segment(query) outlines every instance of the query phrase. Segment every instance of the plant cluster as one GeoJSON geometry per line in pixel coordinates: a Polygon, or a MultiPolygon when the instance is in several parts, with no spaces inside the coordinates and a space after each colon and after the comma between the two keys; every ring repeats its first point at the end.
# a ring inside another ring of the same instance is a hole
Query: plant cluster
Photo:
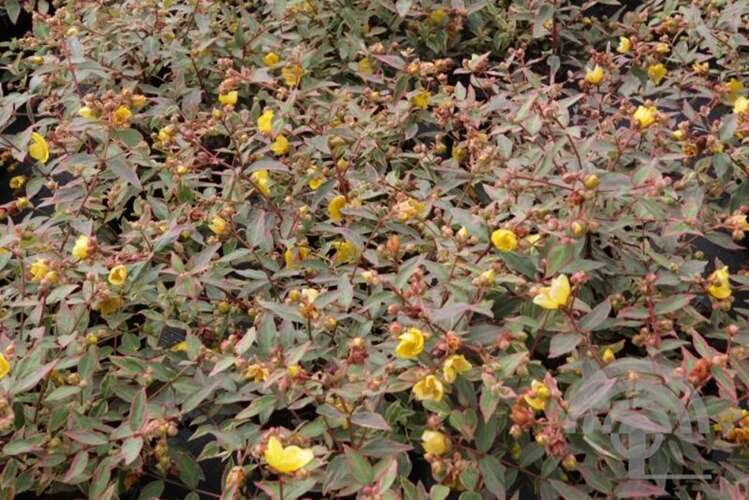
{"type": "MultiPolygon", "coordinates": [[[[358,0],[78,0],[38,2],[24,4],[34,17],[33,32],[4,46],[0,114],[2,165],[14,197],[0,204],[0,488],[3,499],[24,492],[71,492],[94,499],[160,497],[166,485],[182,485],[191,497],[251,498],[476,499],[535,493],[542,498],[743,498],[747,495],[749,435],[749,330],[742,292],[749,289],[749,276],[739,262],[704,254],[699,241],[739,254],[748,228],[749,100],[746,93],[749,3],[738,0],[654,0],[619,9],[612,1],[358,0]],[[221,492],[202,489],[203,465],[221,462],[221,492]],[[647,453],[634,453],[637,435],[649,436],[647,453]]],[[[21,4],[6,0],[7,15],[17,18],[21,4]]]]}

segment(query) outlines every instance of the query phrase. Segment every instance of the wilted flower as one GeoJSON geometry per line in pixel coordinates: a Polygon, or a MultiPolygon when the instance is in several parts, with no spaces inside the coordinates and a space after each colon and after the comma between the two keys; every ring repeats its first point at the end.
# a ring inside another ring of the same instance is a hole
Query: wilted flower
{"type": "Polygon", "coordinates": [[[269,374],[269,370],[262,365],[258,364],[250,364],[245,368],[244,373],[244,377],[249,380],[253,380],[256,384],[264,381],[268,378],[269,374]]]}
{"type": "Polygon", "coordinates": [[[14,190],[16,190],[20,189],[25,185],[26,181],[27,180],[25,176],[21,175],[17,176],[15,176],[10,179],[9,183],[9,187],[14,190]]]}
{"type": "Polygon", "coordinates": [[[94,308],[104,315],[109,315],[117,311],[120,307],[122,303],[122,299],[116,295],[107,295],[102,298],[99,301],[94,308]]]}

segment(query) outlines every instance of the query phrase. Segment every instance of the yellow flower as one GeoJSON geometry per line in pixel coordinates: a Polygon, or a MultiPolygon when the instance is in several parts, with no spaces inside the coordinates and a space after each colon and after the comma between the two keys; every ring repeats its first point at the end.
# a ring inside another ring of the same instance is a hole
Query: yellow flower
{"type": "Polygon", "coordinates": [[[132,96],[131,101],[132,105],[137,109],[139,109],[146,105],[147,101],[147,97],[141,94],[136,94],[132,96]]]}
{"type": "Polygon", "coordinates": [[[733,112],[737,114],[747,114],[749,111],[749,99],[743,96],[740,96],[735,99],[733,108],[733,112]]]}
{"type": "Polygon", "coordinates": [[[457,377],[457,376],[470,370],[472,367],[471,363],[462,355],[452,355],[446,359],[443,365],[443,377],[447,383],[453,383],[457,377]]]}
{"type": "Polygon", "coordinates": [[[544,383],[534,379],[531,384],[532,395],[527,393],[524,397],[525,402],[534,410],[541,411],[545,409],[547,401],[550,399],[551,394],[549,388],[544,383]]]}
{"type": "Polygon", "coordinates": [[[269,466],[277,472],[282,473],[292,473],[300,469],[313,460],[314,456],[312,449],[304,449],[294,446],[283,447],[278,437],[272,436],[268,442],[264,457],[269,466]]]}
{"type": "Polygon", "coordinates": [[[313,304],[318,297],[319,297],[320,293],[319,291],[313,288],[305,288],[300,291],[300,296],[303,301],[308,304],[313,304]]]}
{"type": "Polygon", "coordinates": [[[287,367],[287,374],[291,379],[295,379],[303,372],[303,368],[298,365],[291,365],[287,367]]]}
{"type": "Polygon", "coordinates": [[[603,68],[596,63],[595,69],[586,69],[585,81],[593,85],[599,85],[604,78],[605,74],[603,68]]]}
{"type": "Polygon", "coordinates": [[[11,369],[10,363],[2,353],[0,353],[0,381],[4,378],[10,373],[11,369]]]}
{"type": "Polygon", "coordinates": [[[172,138],[174,130],[174,125],[168,125],[158,130],[157,140],[163,143],[169,143],[172,138]]]}
{"type": "Polygon", "coordinates": [[[429,22],[434,25],[437,26],[441,25],[447,16],[447,11],[443,8],[437,8],[430,13],[429,18],[429,22]]]}
{"type": "Polygon", "coordinates": [[[729,280],[729,271],[727,266],[723,266],[712,273],[708,279],[710,284],[707,289],[708,293],[714,298],[720,300],[724,300],[731,296],[732,292],[729,280]]]}
{"type": "Polygon", "coordinates": [[[209,224],[209,228],[214,234],[218,235],[222,235],[226,233],[229,229],[229,223],[224,219],[220,216],[216,215],[211,220],[209,224]]]}
{"type": "Polygon", "coordinates": [[[109,283],[115,286],[122,286],[126,281],[128,276],[128,272],[126,266],[119,264],[121,265],[117,265],[111,269],[108,275],[108,279],[109,283]]]}
{"type": "Polygon", "coordinates": [[[423,90],[411,97],[411,103],[415,108],[422,109],[427,109],[431,99],[431,95],[427,90],[423,90]]]}
{"type": "Polygon", "coordinates": [[[697,74],[704,74],[708,73],[709,69],[709,64],[708,62],[705,62],[701,63],[694,63],[692,66],[693,71],[697,74]]]}
{"type": "Polygon", "coordinates": [[[660,54],[666,54],[671,51],[669,44],[664,42],[659,42],[661,43],[656,44],[655,49],[656,52],[660,54]]]}
{"type": "Polygon", "coordinates": [[[309,249],[305,246],[301,246],[293,247],[288,247],[284,253],[284,259],[286,266],[290,268],[296,266],[299,262],[303,261],[307,257],[309,253],[309,249]]]}
{"type": "Polygon", "coordinates": [[[633,119],[638,123],[640,129],[645,129],[649,127],[655,123],[657,119],[658,115],[658,111],[656,107],[651,105],[649,106],[640,105],[637,109],[633,115],[633,119]]]}
{"type": "Polygon", "coordinates": [[[534,297],[533,302],[541,307],[546,309],[555,310],[566,305],[569,300],[571,291],[569,281],[566,275],[563,274],[552,280],[550,287],[542,287],[539,294],[534,297]]]}
{"type": "Polygon", "coordinates": [[[32,276],[32,282],[40,282],[45,278],[49,281],[53,283],[57,282],[57,272],[51,271],[46,259],[39,259],[30,265],[29,270],[32,276]]]}
{"type": "Polygon", "coordinates": [[[427,206],[423,203],[413,198],[409,198],[397,204],[394,208],[398,218],[402,223],[413,219],[425,217],[427,213],[427,206]]]}
{"type": "Polygon", "coordinates": [[[619,39],[619,43],[617,48],[617,52],[621,54],[626,54],[630,52],[632,45],[631,40],[627,37],[620,37],[619,39]]]}
{"type": "Polygon", "coordinates": [[[182,341],[173,345],[170,349],[170,351],[175,352],[186,352],[188,348],[188,346],[187,341],[182,341]]]}
{"type": "Polygon", "coordinates": [[[273,66],[279,63],[280,61],[280,57],[277,53],[270,51],[272,52],[269,52],[263,57],[263,61],[266,66],[273,66]]]}
{"type": "Polygon", "coordinates": [[[111,120],[112,124],[116,127],[123,127],[127,126],[132,115],[131,111],[126,107],[126,106],[122,105],[115,109],[115,110],[112,114],[111,120]]]}
{"type": "Polygon", "coordinates": [[[740,230],[745,231],[749,231],[749,222],[747,222],[747,215],[743,214],[738,214],[730,217],[725,221],[727,225],[740,230]]]}
{"type": "Polygon", "coordinates": [[[77,239],[72,250],[72,255],[76,258],[80,260],[88,258],[89,242],[89,238],[84,235],[80,235],[77,239]]]}
{"type": "Polygon", "coordinates": [[[422,435],[422,446],[427,453],[438,456],[443,455],[451,449],[451,443],[448,437],[444,434],[438,431],[425,430],[422,435]]]}
{"type": "Polygon", "coordinates": [[[32,132],[31,137],[31,142],[28,146],[28,152],[31,157],[42,163],[46,163],[49,158],[49,150],[48,145],[44,137],[40,134],[36,132],[32,132]]]}
{"type": "Polygon", "coordinates": [[[413,386],[412,391],[416,399],[420,401],[428,400],[441,401],[444,395],[444,388],[442,383],[433,375],[428,375],[413,386]]]}
{"type": "Polygon", "coordinates": [[[238,100],[238,91],[234,90],[224,94],[219,94],[218,99],[221,104],[225,106],[229,105],[230,106],[235,106],[238,100]]]}
{"type": "Polygon", "coordinates": [[[601,358],[604,363],[608,364],[614,361],[615,359],[615,355],[611,348],[606,348],[603,353],[601,358]]]}
{"type": "Polygon", "coordinates": [[[397,357],[405,359],[411,359],[415,358],[423,351],[424,345],[424,335],[420,330],[414,327],[412,327],[398,337],[399,341],[398,345],[396,346],[395,353],[397,357]]]}
{"type": "Polygon", "coordinates": [[[281,74],[282,78],[287,86],[292,87],[298,86],[304,73],[304,69],[300,65],[296,64],[291,64],[293,65],[288,65],[283,68],[281,74]]]}
{"type": "Polygon", "coordinates": [[[373,67],[370,60],[365,57],[358,61],[358,71],[365,75],[371,75],[374,71],[373,67]]]}
{"type": "Polygon", "coordinates": [[[312,190],[316,190],[324,183],[326,179],[324,175],[318,175],[313,177],[308,181],[308,185],[312,190]]]}
{"type": "Polygon", "coordinates": [[[336,249],[336,252],[334,258],[336,264],[351,263],[357,259],[359,252],[357,248],[353,243],[346,241],[337,241],[332,243],[332,247],[336,249]]]}
{"type": "Polygon", "coordinates": [[[647,72],[650,79],[658,86],[666,74],[667,71],[664,65],[660,63],[656,64],[649,65],[647,72]]]}
{"type": "Polygon", "coordinates": [[[273,126],[272,122],[273,122],[274,113],[271,109],[266,109],[263,113],[257,120],[257,125],[258,131],[262,134],[268,135],[272,133],[273,126]]]}
{"type": "Polygon", "coordinates": [[[505,229],[496,229],[491,236],[491,240],[496,249],[502,252],[510,252],[515,250],[518,245],[518,241],[517,237],[513,231],[505,229]]]}
{"type": "Polygon", "coordinates": [[[337,195],[329,202],[328,207],[328,213],[332,221],[336,222],[340,222],[343,217],[341,210],[346,206],[347,202],[345,195],[337,195]]]}
{"type": "Polygon", "coordinates": [[[286,137],[282,135],[279,135],[272,144],[269,148],[277,155],[283,155],[287,153],[289,149],[289,143],[286,137]]]}
{"type": "Polygon", "coordinates": [[[269,370],[263,366],[259,364],[251,364],[245,368],[244,373],[244,377],[249,380],[250,379],[257,383],[265,381],[269,375],[269,370]]]}
{"type": "Polygon", "coordinates": [[[256,186],[260,193],[267,197],[270,195],[270,179],[268,170],[263,169],[253,172],[250,177],[252,181],[256,186]]]}
{"type": "Polygon", "coordinates": [[[20,189],[21,188],[25,185],[26,181],[26,177],[22,175],[18,175],[20,176],[15,176],[10,179],[9,183],[9,187],[14,190],[20,189]]]}
{"type": "Polygon", "coordinates": [[[93,109],[88,106],[84,106],[79,109],[77,114],[81,117],[90,119],[92,118],[96,118],[96,114],[93,109]]]}
{"type": "Polygon", "coordinates": [[[726,99],[730,104],[734,104],[735,100],[739,97],[744,88],[744,86],[742,82],[734,78],[733,78],[724,84],[724,88],[727,93],[726,99]]]}
{"type": "Polygon", "coordinates": [[[122,300],[119,296],[111,295],[112,296],[107,296],[100,300],[96,307],[101,314],[108,315],[113,313],[122,305],[122,300]]]}

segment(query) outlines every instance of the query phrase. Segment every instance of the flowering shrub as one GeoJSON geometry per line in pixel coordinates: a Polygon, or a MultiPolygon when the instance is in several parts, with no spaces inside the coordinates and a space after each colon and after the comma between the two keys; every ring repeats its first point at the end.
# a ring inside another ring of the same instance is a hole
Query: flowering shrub
{"type": "MultiPolygon", "coordinates": [[[[737,297],[749,284],[742,266],[705,255],[694,242],[740,251],[747,223],[749,104],[745,93],[748,7],[742,0],[645,2],[634,10],[611,8],[612,2],[438,0],[291,0],[224,2],[213,0],[78,1],[35,4],[33,32],[5,46],[0,144],[13,198],[0,204],[0,491],[4,494],[66,492],[95,499],[161,496],[167,483],[204,497],[241,498],[356,497],[373,499],[490,498],[534,491],[542,498],[631,497],[742,498],[746,495],[749,379],[747,309],[737,297]],[[221,461],[221,492],[200,488],[209,461],[221,461]]],[[[18,2],[5,0],[9,15],[18,16],[18,2]]]]}

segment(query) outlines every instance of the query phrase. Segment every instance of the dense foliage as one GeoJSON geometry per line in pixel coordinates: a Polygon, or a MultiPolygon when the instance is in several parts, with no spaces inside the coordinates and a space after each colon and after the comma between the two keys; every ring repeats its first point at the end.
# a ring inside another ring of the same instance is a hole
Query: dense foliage
{"type": "Polygon", "coordinates": [[[739,0],[654,0],[619,9],[614,1],[345,0],[73,0],[54,2],[5,0],[6,15],[15,20],[23,6],[33,12],[33,32],[3,47],[0,146],[13,197],[0,205],[0,494],[65,492],[94,499],[159,497],[166,486],[183,485],[192,498],[272,498],[482,499],[535,491],[541,498],[632,497],[745,498],[749,471],[745,453],[749,437],[749,331],[741,295],[749,280],[741,266],[705,255],[697,243],[740,253],[748,222],[749,101],[746,97],[749,3],[739,0]],[[220,462],[222,491],[206,491],[201,482],[206,464],[220,462]]]}

